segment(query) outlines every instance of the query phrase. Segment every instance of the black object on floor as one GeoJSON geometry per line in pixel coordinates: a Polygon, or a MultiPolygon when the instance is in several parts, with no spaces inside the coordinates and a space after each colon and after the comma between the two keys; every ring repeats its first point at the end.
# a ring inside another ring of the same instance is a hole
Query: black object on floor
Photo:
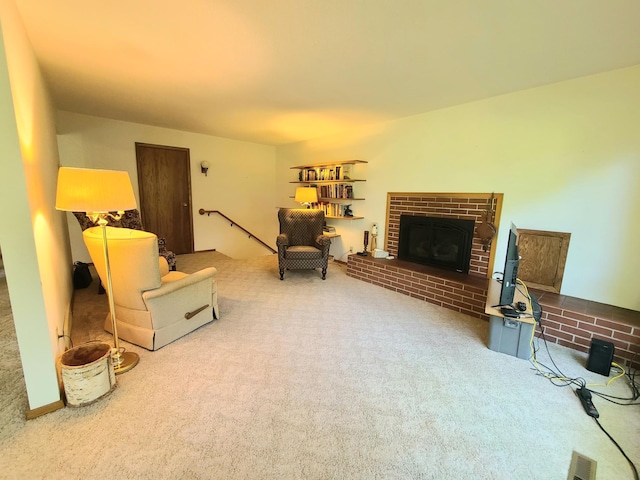
{"type": "Polygon", "coordinates": [[[590,371],[606,376],[610,375],[611,364],[613,360],[614,350],[614,345],[610,342],[598,339],[592,339],[586,368],[590,371]]]}

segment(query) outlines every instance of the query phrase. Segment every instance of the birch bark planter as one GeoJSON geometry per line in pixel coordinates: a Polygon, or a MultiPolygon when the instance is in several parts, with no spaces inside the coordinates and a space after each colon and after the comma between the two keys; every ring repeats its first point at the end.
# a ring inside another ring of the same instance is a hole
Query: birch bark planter
{"type": "Polygon", "coordinates": [[[111,392],[116,385],[116,379],[111,357],[111,346],[105,343],[96,343],[83,344],[67,351],[61,356],[61,374],[68,406],[75,407],[91,404],[111,392]]]}

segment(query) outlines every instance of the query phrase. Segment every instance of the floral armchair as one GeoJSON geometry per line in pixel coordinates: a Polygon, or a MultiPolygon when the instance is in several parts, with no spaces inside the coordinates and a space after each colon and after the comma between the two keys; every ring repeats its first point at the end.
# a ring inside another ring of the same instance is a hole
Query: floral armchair
{"type": "MultiPolygon", "coordinates": [[[[109,219],[107,226],[125,228],[144,231],[139,211],[136,209],[125,211],[121,218],[119,220],[109,219]]],[[[165,258],[171,271],[176,271],[176,254],[166,249],[166,239],[162,238],[158,238],[158,245],[159,255],[165,258]]],[[[88,228],[96,226],[86,214],[82,212],[73,212],[83,232],[88,228]]]]}

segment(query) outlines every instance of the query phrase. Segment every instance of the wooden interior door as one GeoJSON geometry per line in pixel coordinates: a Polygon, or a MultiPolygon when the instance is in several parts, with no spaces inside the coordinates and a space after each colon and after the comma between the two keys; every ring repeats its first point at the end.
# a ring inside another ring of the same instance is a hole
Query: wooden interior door
{"type": "Polygon", "coordinates": [[[190,158],[189,149],[185,148],[136,143],[136,154],[141,217],[145,230],[155,233],[159,237],[165,237],[167,249],[177,254],[193,253],[193,223],[191,203],[190,164],[190,158]]]}

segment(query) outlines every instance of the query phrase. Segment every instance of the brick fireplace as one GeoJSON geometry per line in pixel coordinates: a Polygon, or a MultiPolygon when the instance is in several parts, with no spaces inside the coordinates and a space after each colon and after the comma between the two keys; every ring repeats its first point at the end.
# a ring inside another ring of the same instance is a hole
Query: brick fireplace
{"type": "MultiPolygon", "coordinates": [[[[400,227],[400,219],[401,215],[424,216],[468,220],[474,220],[478,226],[482,221],[482,214],[489,207],[494,213],[494,224],[499,225],[503,194],[480,193],[462,193],[458,194],[448,193],[389,193],[387,200],[387,224],[385,242],[385,250],[389,251],[390,255],[397,256],[400,227]]],[[[485,251],[479,238],[474,237],[471,256],[471,263],[469,275],[490,278],[489,271],[493,264],[493,250],[491,246],[485,251]]]]}
{"type": "MultiPolygon", "coordinates": [[[[354,277],[407,295],[479,318],[489,320],[484,311],[487,292],[489,273],[492,269],[494,254],[493,244],[489,245],[486,252],[481,241],[474,237],[472,245],[471,260],[469,274],[454,272],[400,260],[375,259],[371,257],[349,256],[346,274],[354,277]]],[[[502,204],[502,194],[480,193],[467,194],[437,193],[389,193],[387,199],[387,211],[386,232],[384,248],[392,255],[397,257],[401,215],[425,216],[474,220],[478,225],[482,220],[482,215],[489,205],[498,223],[502,204]]]]}
{"type": "MultiPolygon", "coordinates": [[[[492,242],[485,252],[481,241],[474,237],[469,275],[396,259],[392,260],[350,255],[347,264],[347,275],[430,303],[488,321],[488,317],[484,312],[489,280],[494,270],[495,249],[492,242]]],[[[640,367],[640,312],[547,292],[532,290],[538,297],[543,309],[542,322],[547,340],[583,352],[588,352],[592,337],[613,342],[616,349],[615,359],[620,363],[628,361],[636,354],[634,365],[640,367]]],[[[493,195],[492,206],[495,225],[499,225],[503,195],[487,193],[389,193],[387,200],[387,217],[384,249],[395,257],[398,252],[401,215],[432,216],[476,220],[476,227],[482,220],[482,215],[493,195]]]]}

